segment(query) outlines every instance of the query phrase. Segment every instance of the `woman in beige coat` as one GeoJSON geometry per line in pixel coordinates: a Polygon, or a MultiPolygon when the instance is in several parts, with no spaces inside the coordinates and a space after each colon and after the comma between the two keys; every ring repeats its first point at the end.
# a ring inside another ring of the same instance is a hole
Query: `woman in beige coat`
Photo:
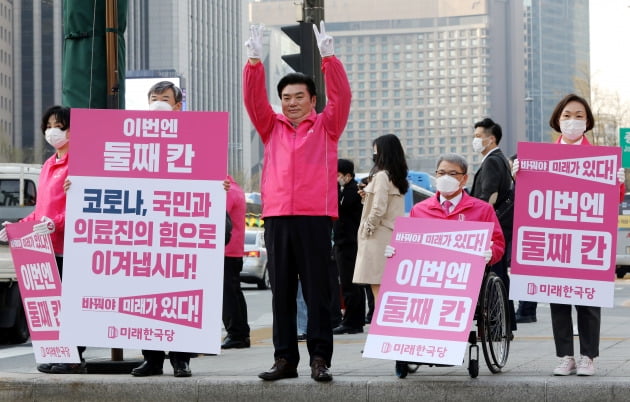
{"type": "Polygon", "coordinates": [[[358,232],[358,251],[353,279],[353,283],[370,284],[375,299],[377,299],[386,260],[384,253],[385,247],[390,243],[395,219],[404,214],[404,195],[407,191],[409,186],[407,179],[408,171],[403,148],[398,138],[392,134],[388,134],[373,140],[373,154],[374,166],[371,170],[367,186],[361,191],[364,204],[361,220],[358,232]]]}

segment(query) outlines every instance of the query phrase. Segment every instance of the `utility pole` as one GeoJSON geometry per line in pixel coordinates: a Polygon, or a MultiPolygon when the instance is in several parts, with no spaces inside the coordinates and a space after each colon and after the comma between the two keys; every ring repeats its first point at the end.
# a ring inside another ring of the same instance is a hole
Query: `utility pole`
{"type": "MultiPolygon", "coordinates": [[[[325,88],[322,71],[321,70],[321,59],[314,34],[312,31],[312,27],[308,27],[311,28],[310,37],[312,43],[311,50],[312,48],[313,71],[312,75],[314,79],[317,92],[317,97],[316,108],[317,112],[321,112],[326,104],[325,88]]],[[[304,0],[303,6],[304,20],[306,24],[315,24],[319,30],[321,21],[324,21],[324,0],[304,0]]]]}
{"type": "Polygon", "coordinates": [[[106,52],[106,67],[107,97],[107,109],[119,109],[119,82],[118,59],[118,17],[117,0],[106,0],[105,5],[106,9],[105,24],[106,52]]]}

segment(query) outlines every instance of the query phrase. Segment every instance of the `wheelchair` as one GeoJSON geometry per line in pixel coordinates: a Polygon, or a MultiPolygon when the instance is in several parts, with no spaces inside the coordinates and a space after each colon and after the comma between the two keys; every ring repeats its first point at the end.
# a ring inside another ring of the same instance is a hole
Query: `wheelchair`
{"type": "MultiPolygon", "coordinates": [[[[471,329],[468,340],[468,372],[471,378],[476,378],[479,373],[479,347],[477,343],[481,343],[484,357],[488,369],[494,374],[500,372],[507,362],[512,335],[508,304],[507,290],[502,280],[486,266],[478,300],[474,315],[476,330],[471,329]]],[[[448,365],[402,361],[396,361],[395,372],[397,377],[403,379],[410,373],[415,373],[421,364],[436,367],[448,367],[448,365]]]]}

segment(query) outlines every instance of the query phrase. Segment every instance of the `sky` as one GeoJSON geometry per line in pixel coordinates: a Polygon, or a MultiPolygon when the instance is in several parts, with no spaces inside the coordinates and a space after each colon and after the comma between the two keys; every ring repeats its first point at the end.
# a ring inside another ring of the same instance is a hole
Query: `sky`
{"type": "Polygon", "coordinates": [[[630,48],[627,44],[628,33],[626,29],[630,23],[630,0],[589,0],[590,22],[591,83],[592,87],[599,88],[612,92],[618,92],[624,101],[630,104],[630,48]]]}

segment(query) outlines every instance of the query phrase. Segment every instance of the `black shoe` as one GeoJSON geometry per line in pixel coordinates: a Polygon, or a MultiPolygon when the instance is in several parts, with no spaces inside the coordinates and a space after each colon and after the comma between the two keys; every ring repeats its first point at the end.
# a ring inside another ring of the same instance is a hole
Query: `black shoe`
{"type": "Polygon", "coordinates": [[[43,373],[45,373],[50,374],[51,372],[52,366],[55,364],[51,363],[45,363],[37,365],[37,370],[43,373]]]}
{"type": "Polygon", "coordinates": [[[192,373],[189,367],[189,362],[184,360],[179,359],[172,356],[169,359],[174,371],[174,377],[191,377],[192,373]]]}
{"type": "Polygon", "coordinates": [[[273,381],[281,379],[290,378],[294,378],[298,377],[296,366],[290,364],[286,359],[282,358],[278,358],[275,362],[271,369],[268,370],[259,374],[258,377],[264,380],[269,381],[273,381]]]}
{"type": "Polygon", "coordinates": [[[87,374],[86,362],[82,359],[81,363],[70,363],[72,364],[64,363],[52,364],[50,371],[51,374],[87,374]]]}
{"type": "Polygon", "coordinates": [[[516,323],[532,323],[537,322],[537,319],[535,315],[529,315],[525,316],[521,315],[517,315],[516,318],[516,323]]]}
{"type": "Polygon", "coordinates": [[[324,382],[332,380],[332,376],[329,371],[326,362],[323,358],[315,356],[313,360],[311,367],[311,378],[319,382],[324,382]]]}
{"type": "Polygon", "coordinates": [[[363,333],[363,328],[361,327],[355,328],[347,326],[343,324],[333,329],[332,333],[336,335],[341,334],[352,334],[363,333]]]}
{"type": "Polygon", "coordinates": [[[297,341],[299,342],[308,340],[307,339],[307,338],[306,334],[302,333],[304,334],[298,334],[297,337],[297,341]]]}
{"type": "Polygon", "coordinates": [[[242,339],[234,338],[233,338],[228,335],[224,340],[221,346],[222,349],[229,349],[234,348],[238,349],[245,348],[250,348],[250,338],[248,337],[242,339]]]}
{"type": "Polygon", "coordinates": [[[159,364],[145,360],[141,365],[131,370],[131,375],[138,377],[142,377],[156,375],[162,375],[163,371],[162,364],[159,364]]]}

